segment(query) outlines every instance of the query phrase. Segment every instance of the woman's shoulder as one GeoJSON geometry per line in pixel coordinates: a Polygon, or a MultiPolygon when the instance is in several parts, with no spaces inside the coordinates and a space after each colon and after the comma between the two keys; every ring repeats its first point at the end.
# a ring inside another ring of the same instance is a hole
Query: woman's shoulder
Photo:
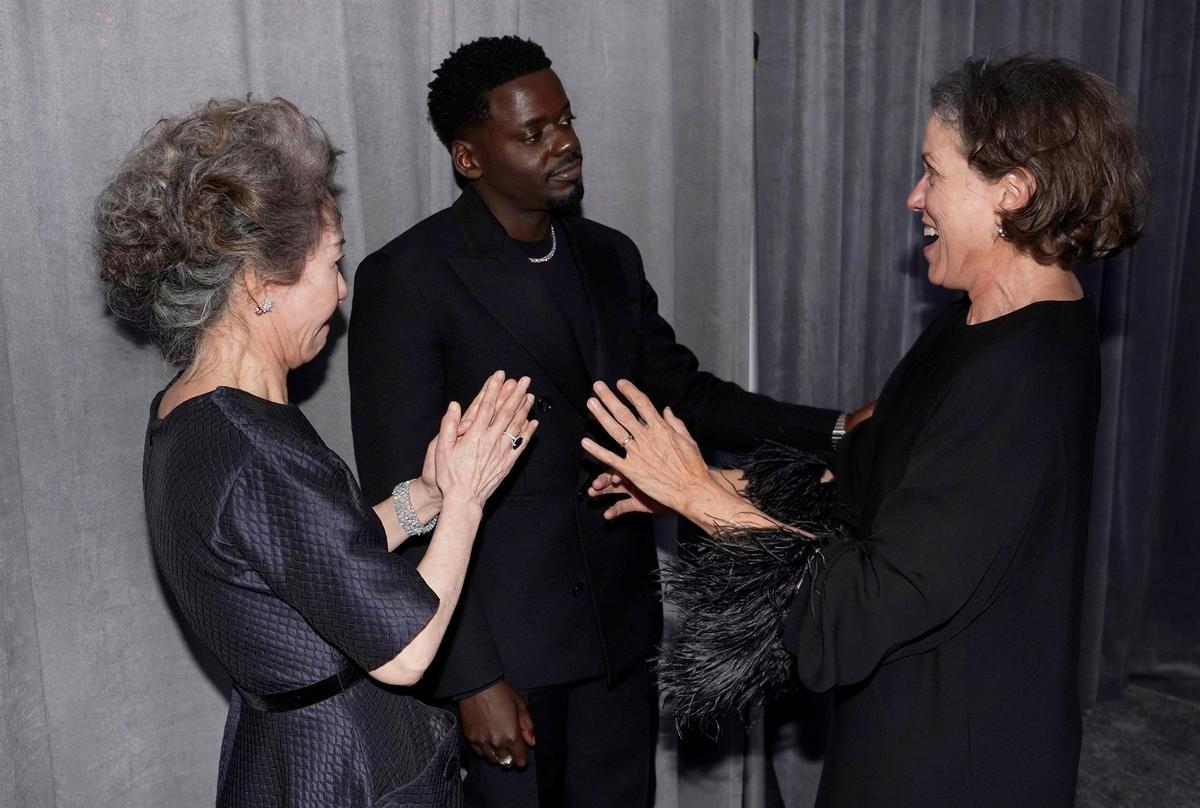
{"type": "Polygon", "coordinates": [[[967,342],[970,352],[984,362],[1011,364],[1033,370],[1041,368],[1051,372],[1067,367],[1077,367],[1088,364],[1089,357],[1098,356],[1098,331],[1090,303],[1085,299],[1070,301],[1044,301],[1031,304],[999,318],[967,328],[967,342]]]}
{"type": "Polygon", "coordinates": [[[239,451],[246,454],[276,451],[282,447],[306,453],[320,454],[327,449],[300,409],[293,404],[283,404],[264,399],[241,389],[221,386],[183,400],[160,418],[158,414],[163,393],[156,397],[151,409],[150,434],[176,443],[191,442],[228,452],[239,451]]]}
{"type": "Polygon", "coordinates": [[[249,446],[257,453],[273,453],[281,449],[307,454],[324,455],[328,450],[311,424],[297,405],[271,401],[237,388],[218,387],[208,395],[212,405],[229,424],[238,431],[249,446]]]}
{"type": "Polygon", "coordinates": [[[996,320],[969,327],[963,343],[962,361],[956,387],[967,390],[970,397],[989,396],[1018,409],[1022,402],[1040,409],[1074,412],[1083,408],[1090,408],[1099,395],[1099,340],[1094,318],[1087,300],[1072,301],[1048,301],[1031,305],[996,320]]]}

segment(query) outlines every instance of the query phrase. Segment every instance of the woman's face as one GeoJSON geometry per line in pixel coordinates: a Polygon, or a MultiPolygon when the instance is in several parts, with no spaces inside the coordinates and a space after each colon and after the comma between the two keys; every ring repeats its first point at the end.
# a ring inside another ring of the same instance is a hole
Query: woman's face
{"type": "Polygon", "coordinates": [[[998,237],[999,218],[996,212],[1003,196],[1000,183],[990,182],[971,169],[960,149],[960,140],[956,130],[943,124],[936,116],[931,116],[926,126],[922,154],[925,171],[909,195],[905,204],[920,215],[926,239],[923,253],[928,263],[928,277],[932,283],[947,288],[969,291],[994,272],[998,258],[1006,253],[1006,243],[998,237]]]}
{"type": "Polygon", "coordinates": [[[347,295],[347,287],[338,263],[342,257],[343,234],[337,225],[324,230],[317,248],[308,258],[298,281],[293,285],[272,287],[273,310],[264,317],[270,317],[282,344],[281,348],[288,367],[295,368],[313,359],[325,345],[329,333],[332,318],[339,304],[347,295]]]}

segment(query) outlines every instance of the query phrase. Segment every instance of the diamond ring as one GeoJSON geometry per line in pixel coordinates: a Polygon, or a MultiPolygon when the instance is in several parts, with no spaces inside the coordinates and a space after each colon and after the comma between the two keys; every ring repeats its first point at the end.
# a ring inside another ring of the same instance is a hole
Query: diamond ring
{"type": "Polygon", "coordinates": [[[502,758],[498,758],[497,762],[500,766],[507,767],[513,765],[513,756],[510,754],[502,758]]]}
{"type": "Polygon", "coordinates": [[[506,431],[503,434],[511,440],[513,450],[519,449],[523,442],[523,437],[519,435],[514,435],[506,431]]]}

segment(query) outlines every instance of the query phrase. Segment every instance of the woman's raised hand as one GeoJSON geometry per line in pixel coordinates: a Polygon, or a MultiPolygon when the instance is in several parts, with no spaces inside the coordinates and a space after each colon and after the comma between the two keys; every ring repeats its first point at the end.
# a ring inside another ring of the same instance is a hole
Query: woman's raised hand
{"type": "MultiPolygon", "coordinates": [[[[633,489],[642,496],[626,504],[626,499],[610,508],[605,516],[648,509],[647,498],[681,513],[688,502],[711,490],[714,484],[698,446],[683,423],[667,407],[661,416],[648,397],[628,380],[619,380],[616,388],[634,407],[634,411],[624,404],[605,383],[597,381],[592,387],[596,395],[588,400],[587,406],[603,428],[625,451],[624,458],[585,437],[582,442],[584,449],[615,472],[624,490],[611,490],[606,493],[627,493],[633,500],[633,489]]],[[[611,482],[598,478],[592,489],[600,483],[601,490],[611,488],[611,482]]]]}
{"type": "Polygon", "coordinates": [[[457,402],[452,401],[442,419],[433,458],[434,475],[444,501],[463,500],[482,506],[525,451],[538,423],[527,418],[534,397],[527,393],[530,378],[506,379],[503,371],[497,371],[485,383],[464,414],[457,402]]]}

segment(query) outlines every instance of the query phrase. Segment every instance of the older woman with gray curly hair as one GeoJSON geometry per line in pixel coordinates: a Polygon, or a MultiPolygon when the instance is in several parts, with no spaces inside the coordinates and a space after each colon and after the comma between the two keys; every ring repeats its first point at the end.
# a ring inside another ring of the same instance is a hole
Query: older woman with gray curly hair
{"type": "Polygon", "coordinates": [[[451,403],[429,447],[421,477],[399,483],[390,499],[373,506],[365,500],[348,467],[322,440],[287,394],[287,372],[313,359],[325,345],[333,315],[348,291],[338,265],[343,242],[333,183],[337,153],[317,121],[280,99],[211,101],[191,114],[162,120],[146,133],[98,198],[95,217],[99,265],[113,311],[147,328],[169,361],[183,368],[151,405],[142,476],[151,541],[158,566],[188,625],[227,671],[234,687],[221,753],[217,804],[223,806],[347,806],[458,805],[460,800],[457,733],[453,717],[384,685],[414,685],[433,659],[458,600],[484,503],[521,455],[538,423],[529,420],[528,382],[493,374],[467,409],[451,403]],[[428,550],[416,568],[388,551],[432,529],[428,550]]]}
{"type": "Polygon", "coordinates": [[[684,424],[623,381],[618,385],[637,413],[599,383],[589,406],[625,450],[624,457],[585,440],[585,447],[617,472],[596,481],[592,492],[627,497],[609,508],[613,517],[657,501],[689,517],[714,537],[673,581],[686,606],[681,634],[690,665],[669,656],[661,672],[679,710],[696,712],[696,702],[719,703],[727,695],[706,689],[716,673],[731,690],[746,685],[742,671],[760,666],[749,684],[787,684],[778,674],[791,651],[794,675],[810,690],[835,692],[832,732],[817,801],[818,806],[1071,806],[1081,739],[1078,673],[1082,593],[1093,449],[1100,396],[1097,328],[1074,268],[1129,246],[1139,237],[1145,173],[1134,127],[1114,87],[1065,60],[1024,56],[1003,60],[970,60],[935,84],[921,152],[925,170],[906,201],[920,219],[930,282],[966,293],[937,317],[889,377],[872,418],[845,436],[835,456],[833,484],[821,485],[822,465],[772,446],[742,471],[709,472],[684,424]],[[737,569],[746,560],[762,578],[758,587],[737,569]]]}

